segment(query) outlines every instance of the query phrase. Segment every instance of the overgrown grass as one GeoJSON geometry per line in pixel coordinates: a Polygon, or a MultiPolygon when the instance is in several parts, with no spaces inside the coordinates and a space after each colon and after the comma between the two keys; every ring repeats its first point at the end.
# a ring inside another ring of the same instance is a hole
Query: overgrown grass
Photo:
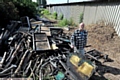
{"type": "Polygon", "coordinates": [[[57,22],[58,23],[54,25],[57,26],[62,27],[69,26],[76,26],[76,25],[73,20],[72,18],[68,19],[64,18],[63,14],[61,14],[58,16],[57,12],[52,13],[52,15],[47,9],[43,9],[45,10],[41,11],[41,14],[48,18],[48,19],[52,20],[56,20],[57,22]]]}

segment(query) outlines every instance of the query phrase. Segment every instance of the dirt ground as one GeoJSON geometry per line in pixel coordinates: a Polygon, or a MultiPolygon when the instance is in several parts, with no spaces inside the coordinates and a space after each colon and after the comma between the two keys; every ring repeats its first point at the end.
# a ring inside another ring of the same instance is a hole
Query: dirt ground
{"type": "MultiPolygon", "coordinates": [[[[112,25],[110,24],[105,25],[103,22],[99,22],[101,23],[86,25],[85,28],[88,32],[88,40],[87,45],[91,45],[91,47],[89,47],[85,48],[86,51],[93,50],[91,49],[96,49],[98,51],[102,53],[107,54],[110,60],[110,61],[103,63],[102,66],[98,66],[101,68],[101,71],[100,71],[93,76],[92,76],[90,80],[120,80],[120,37],[118,37],[112,25]]],[[[73,31],[77,28],[72,28],[71,30],[70,28],[69,34],[71,35],[73,31]]]]}

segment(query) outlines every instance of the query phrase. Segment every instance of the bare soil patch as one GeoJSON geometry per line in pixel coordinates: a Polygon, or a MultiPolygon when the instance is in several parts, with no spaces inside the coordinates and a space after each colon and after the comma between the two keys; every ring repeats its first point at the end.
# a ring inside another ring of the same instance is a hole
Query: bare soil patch
{"type": "MultiPolygon", "coordinates": [[[[101,67],[100,65],[99,68],[101,68],[101,71],[100,71],[93,76],[92,76],[90,80],[120,80],[120,36],[119,38],[115,31],[112,25],[111,24],[105,25],[104,23],[100,23],[98,24],[94,24],[86,25],[85,28],[88,32],[88,40],[87,45],[91,45],[91,47],[86,48],[86,51],[88,51],[92,49],[95,49],[101,52],[101,53],[108,54],[110,59],[111,59],[111,61],[103,63],[101,67]]],[[[78,28],[79,27],[72,29],[68,32],[67,32],[70,36],[74,31],[74,30],[78,28]]]]}

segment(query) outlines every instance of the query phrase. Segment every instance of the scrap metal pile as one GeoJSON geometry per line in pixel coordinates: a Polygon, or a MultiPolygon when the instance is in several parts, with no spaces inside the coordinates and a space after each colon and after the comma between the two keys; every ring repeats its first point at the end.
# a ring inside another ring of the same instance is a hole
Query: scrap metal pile
{"type": "Polygon", "coordinates": [[[9,24],[7,29],[5,29],[1,30],[0,37],[0,52],[1,50],[0,59],[0,77],[2,78],[6,77],[7,78],[32,78],[35,80],[79,80],[88,80],[96,71],[97,67],[95,63],[92,62],[97,61],[98,61],[96,57],[95,59],[94,56],[90,55],[92,56],[87,55],[87,60],[80,58],[76,55],[74,55],[74,51],[70,48],[69,43],[70,45],[69,37],[64,34],[62,29],[58,28],[50,28],[50,30],[51,36],[46,36],[46,34],[38,31],[36,33],[36,30],[29,27],[27,29],[23,28],[19,27],[20,25],[21,23],[17,21],[13,21],[10,25],[9,24]]]}

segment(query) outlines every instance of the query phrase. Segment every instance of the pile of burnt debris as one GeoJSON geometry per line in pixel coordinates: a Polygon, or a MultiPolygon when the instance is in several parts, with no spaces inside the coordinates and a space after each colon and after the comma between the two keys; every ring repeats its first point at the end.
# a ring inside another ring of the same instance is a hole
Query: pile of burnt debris
{"type": "MultiPolygon", "coordinates": [[[[21,18],[21,21],[11,21],[11,24],[8,25],[6,29],[1,29],[0,36],[0,77],[3,78],[31,78],[35,80],[82,80],[88,80],[97,70],[97,63],[102,63],[98,60],[101,58],[102,58],[106,61],[108,56],[101,53],[95,50],[92,50],[88,52],[86,52],[86,58],[88,59],[83,59],[74,54],[73,48],[72,50],[70,47],[70,36],[67,36],[64,32],[63,34],[63,29],[58,27],[45,27],[46,25],[47,24],[41,21],[36,21],[32,22],[28,19],[30,18],[26,16],[21,18]]],[[[51,23],[48,24],[51,25],[51,23]]]]}

